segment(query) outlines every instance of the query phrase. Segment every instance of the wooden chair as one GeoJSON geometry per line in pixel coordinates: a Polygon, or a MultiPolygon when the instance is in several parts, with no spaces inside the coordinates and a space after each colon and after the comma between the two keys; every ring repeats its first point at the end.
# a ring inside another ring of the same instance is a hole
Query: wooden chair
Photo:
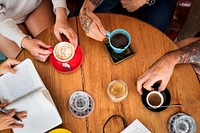
{"type": "Polygon", "coordinates": [[[187,17],[190,11],[193,1],[194,0],[177,0],[176,6],[175,6],[169,26],[167,34],[167,36],[173,40],[175,40],[175,39],[178,35],[181,30],[181,28],[182,28],[187,17]]]}

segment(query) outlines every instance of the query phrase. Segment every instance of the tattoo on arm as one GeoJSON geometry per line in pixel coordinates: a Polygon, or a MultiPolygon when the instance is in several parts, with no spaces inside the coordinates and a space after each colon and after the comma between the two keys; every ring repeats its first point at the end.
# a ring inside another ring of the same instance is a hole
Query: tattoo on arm
{"type": "Polygon", "coordinates": [[[105,0],[90,0],[91,3],[96,7],[97,7],[105,0]]]}
{"type": "Polygon", "coordinates": [[[180,53],[180,58],[179,63],[190,63],[195,65],[200,66],[200,40],[199,40],[197,41],[196,41],[186,46],[179,49],[180,53]]]}
{"type": "Polygon", "coordinates": [[[87,15],[86,8],[83,9],[83,14],[81,14],[79,18],[80,18],[80,21],[83,29],[86,33],[90,33],[89,32],[90,27],[93,22],[92,18],[87,15]]]}

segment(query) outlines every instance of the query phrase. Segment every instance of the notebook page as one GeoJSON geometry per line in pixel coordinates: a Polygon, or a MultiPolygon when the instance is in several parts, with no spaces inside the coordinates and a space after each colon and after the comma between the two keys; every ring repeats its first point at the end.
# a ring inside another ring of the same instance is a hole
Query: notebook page
{"type": "Polygon", "coordinates": [[[62,121],[58,112],[56,108],[46,99],[41,90],[39,90],[32,93],[22,98],[7,106],[6,109],[16,108],[18,112],[19,111],[26,110],[27,112],[27,118],[23,120],[24,128],[20,129],[14,129],[14,133],[43,133],[58,125],[62,123],[62,121]]]}
{"type": "Polygon", "coordinates": [[[34,66],[31,60],[29,59],[27,59],[25,60],[15,67],[16,71],[17,69],[17,74],[7,73],[0,77],[0,99],[3,101],[1,102],[8,101],[13,101],[30,93],[42,87],[45,88],[43,83],[34,66]]]}

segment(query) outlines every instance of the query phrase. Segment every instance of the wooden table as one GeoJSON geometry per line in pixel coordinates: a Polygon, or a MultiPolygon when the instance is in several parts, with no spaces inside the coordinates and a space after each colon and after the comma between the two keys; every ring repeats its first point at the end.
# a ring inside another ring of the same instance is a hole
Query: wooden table
{"type": "MultiPolygon", "coordinates": [[[[167,51],[177,49],[174,43],[166,36],[158,30],[147,24],[136,19],[129,17],[120,15],[108,14],[98,14],[106,30],[111,31],[118,28],[122,28],[128,31],[132,38],[131,44],[136,53],[133,57],[116,65],[112,64],[107,53],[102,43],[87,37],[81,27],[78,17],[74,17],[70,19],[70,23],[73,27],[78,35],[79,39],[79,43],[82,48],[84,55],[84,60],[80,68],[74,72],[69,74],[63,74],[58,72],[50,65],[49,60],[44,63],[42,63],[36,60],[25,50],[19,55],[18,59],[22,61],[26,58],[30,58],[33,62],[37,70],[43,81],[49,90],[57,106],[58,110],[61,115],[63,122],[60,127],[68,129],[74,133],[102,133],[103,125],[110,116],[115,114],[119,114],[125,118],[128,124],[129,124],[137,118],[153,133],[168,133],[167,122],[171,115],[177,112],[184,112],[194,117],[198,126],[200,126],[200,85],[194,71],[190,65],[180,65],[176,67],[170,81],[169,80],[168,88],[171,94],[171,103],[182,103],[183,107],[172,107],[160,112],[152,112],[145,108],[141,100],[141,97],[136,89],[136,82],[138,77],[146,71],[148,67],[167,51]],[[96,106],[94,111],[88,118],[81,119],[74,117],[70,112],[67,105],[70,95],[74,92],[80,90],[87,92],[94,97],[96,106]],[[129,90],[128,96],[124,101],[117,103],[112,102],[107,95],[106,90],[109,83],[116,79],[120,79],[126,82],[129,90]]],[[[107,125],[105,129],[107,133],[116,133],[123,130],[123,126],[122,121],[118,118],[113,118],[107,125]]],[[[48,44],[55,45],[57,42],[53,33],[53,27],[50,27],[39,35],[36,37],[48,44]]],[[[200,132],[200,128],[196,128],[198,133],[200,132]]]]}

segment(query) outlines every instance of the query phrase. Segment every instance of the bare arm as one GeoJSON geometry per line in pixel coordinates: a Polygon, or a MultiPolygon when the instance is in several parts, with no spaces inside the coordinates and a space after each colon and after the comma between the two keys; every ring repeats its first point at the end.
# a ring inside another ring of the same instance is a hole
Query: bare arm
{"type": "Polygon", "coordinates": [[[159,86],[159,91],[163,91],[166,87],[168,83],[173,72],[174,68],[176,64],[190,63],[196,65],[196,66],[200,66],[200,40],[199,40],[177,50],[172,51],[168,52],[156,61],[145,73],[138,78],[137,85],[137,89],[140,94],[142,94],[142,89],[143,87],[148,90],[151,91],[155,89],[151,87],[154,85],[153,84],[159,81],[161,81],[160,88],[159,86]]]}
{"type": "Polygon", "coordinates": [[[85,31],[86,35],[96,40],[101,41],[105,38],[106,33],[104,28],[103,25],[102,26],[100,19],[92,12],[105,0],[85,0],[82,6],[79,14],[79,18],[83,29],[85,31]]]}
{"type": "Polygon", "coordinates": [[[184,47],[183,47],[178,50],[179,51],[179,55],[180,59],[179,58],[178,64],[183,63],[190,63],[195,65],[200,66],[200,40],[199,40],[197,41],[196,41],[184,47]]]}

